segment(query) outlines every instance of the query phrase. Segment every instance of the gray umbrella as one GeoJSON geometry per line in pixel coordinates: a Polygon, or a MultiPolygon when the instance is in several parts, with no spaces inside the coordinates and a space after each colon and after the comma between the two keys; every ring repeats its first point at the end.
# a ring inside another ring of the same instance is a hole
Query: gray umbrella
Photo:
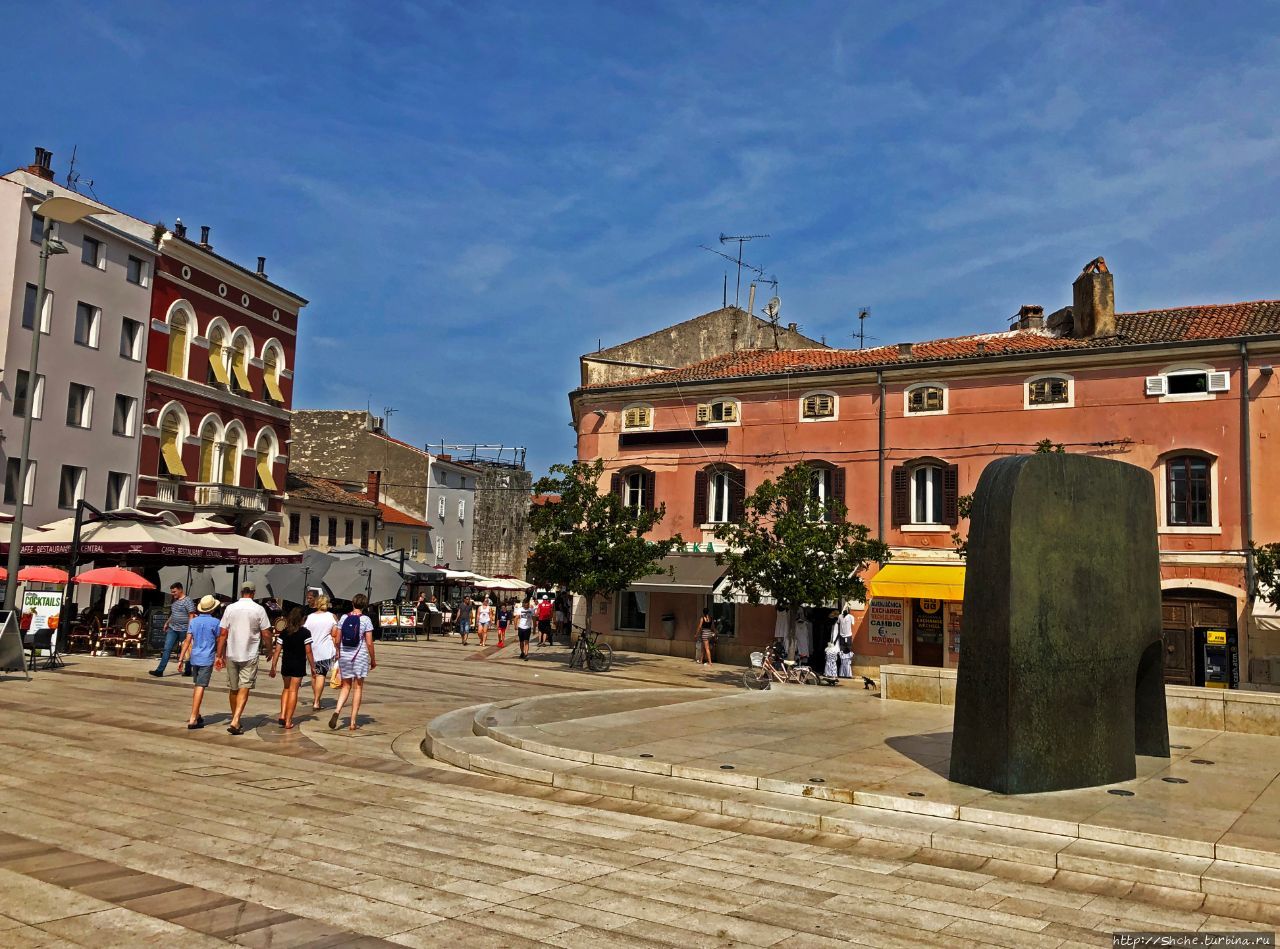
{"type": "Polygon", "coordinates": [[[327,585],[327,575],[338,560],[318,550],[308,549],[303,554],[302,562],[297,564],[280,564],[272,567],[267,572],[267,581],[275,597],[299,604],[305,602],[305,593],[308,588],[327,585]]]}
{"type": "Polygon", "coordinates": [[[324,580],[334,597],[349,600],[358,593],[366,594],[371,602],[395,599],[404,581],[395,566],[387,561],[377,557],[357,556],[340,559],[326,572],[324,580]]]}

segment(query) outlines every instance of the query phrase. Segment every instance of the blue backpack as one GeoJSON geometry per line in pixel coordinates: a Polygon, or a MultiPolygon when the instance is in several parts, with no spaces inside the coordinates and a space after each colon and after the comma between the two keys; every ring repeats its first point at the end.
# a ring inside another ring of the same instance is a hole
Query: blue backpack
{"type": "Polygon", "coordinates": [[[340,637],[342,646],[353,649],[359,646],[363,638],[361,630],[363,615],[349,614],[343,619],[340,631],[340,637]]]}

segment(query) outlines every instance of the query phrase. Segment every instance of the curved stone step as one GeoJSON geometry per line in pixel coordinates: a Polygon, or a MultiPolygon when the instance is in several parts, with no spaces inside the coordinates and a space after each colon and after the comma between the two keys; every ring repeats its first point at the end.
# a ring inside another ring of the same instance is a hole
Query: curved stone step
{"type": "Polygon", "coordinates": [[[442,756],[435,753],[437,744],[441,739],[466,737],[474,735],[474,722],[477,711],[489,707],[485,704],[470,706],[454,710],[439,716],[429,722],[425,731],[425,736],[421,744],[422,751],[430,757],[445,760],[442,756]]]}

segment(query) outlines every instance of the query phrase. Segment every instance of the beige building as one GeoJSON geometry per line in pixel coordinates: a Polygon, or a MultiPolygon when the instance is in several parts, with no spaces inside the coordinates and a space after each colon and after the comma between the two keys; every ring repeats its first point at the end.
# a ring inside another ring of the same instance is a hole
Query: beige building
{"type": "Polygon", "coordinates": [[[282,545],[295,550],[318,549],[325,551],[333,547],[352,545],[374,550],[380,527],[380,513],[378,503],[367,498],[363,487],[356,487],[299,472],[289,472],[283,506],[284,524],[281,540],[282,545]]]}

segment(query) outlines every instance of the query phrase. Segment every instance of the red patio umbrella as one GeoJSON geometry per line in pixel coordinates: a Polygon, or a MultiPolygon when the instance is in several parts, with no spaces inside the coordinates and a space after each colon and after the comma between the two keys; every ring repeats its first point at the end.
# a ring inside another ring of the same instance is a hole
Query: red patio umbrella
{"type": "Polygon", "coordinates": [[[124,568],[114,567],[104,567],[83,572],[72,578],[72,582],[141,589],[154,589],[155,585],[140,575],[124,568]]]}
{"type": "Polygon", "coordinates": [[[61,569],[49,566],[28,566],[20,569],[18,575],[18,581],[58,584],[68,582],[68,573],[61,569]]]}

